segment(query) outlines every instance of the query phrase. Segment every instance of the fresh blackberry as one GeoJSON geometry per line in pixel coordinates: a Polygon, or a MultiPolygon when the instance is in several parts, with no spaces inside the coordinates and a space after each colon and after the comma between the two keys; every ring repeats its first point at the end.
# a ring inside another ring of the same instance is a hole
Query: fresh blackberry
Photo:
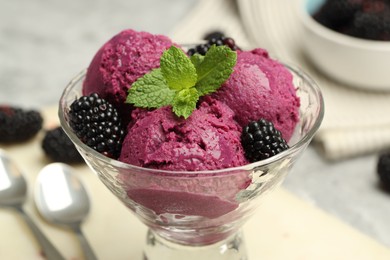
{"type": "Polygon", "coordinates": [[[212,33],[208,34],[210,35],[206,35],[206,38],[207,42],[202,44],[197,45],[193,48],[189,49],[187,53],[190,57],[191,56],[197,53],[204,56],[210,48],[213,45],[220,46],[225,45],[229,47],[231,49],[235,51],[240,49],[235,43],[234,39],[230,37],[225,37],[223,33],[217,32],[212,33]]]}
{"type": "Polygon", "coordinates": [[[382,185],[383,183],[383,187],[384,187],[390,191],[390,150],[379,155],[378,161],[377,164],[377,173],[381,182],[382,185]]]}
{"type": "Polygon", "coordinates": [[[204,56],[206,54],[208,50],[211,46],[212,45],[206,44],[199,44],[201,45],[197,45],[195,48],[196,53],[200,53],[199,54],[204,56]]]}
{"type": "Polygon", "coordinates": [[[363,9],[363,0],[327,0],[323,5],[313,16],[314,19],[325,26],[331,29],[338,31],[342,28],[349,24],[353,19],[356,12],[363,9]]]}
{"type": "Polygon", "coordinates": [[[71,163],[79,163],[84,161],[82,157],[77,150],[75,146],[60,126],[53,129],[47,130],[41,144],[41,146],[44,152],[51,160],[56,162],[71,163]]]}
{"type": "Polygon", "coordinates": [[[243,128],[241,138],[241,142],[244,149],[246,158],[251,162],[255,162],[261,160],[266,159],[275,155],[285,150],[289,147],[286,141],[282,137],[281,133],[274,127],[273,123],[268,121],[264,119],[259,119],[261,120],[251,122],[243,128]]]}
{"type": "Polygon", "coordinates": [[[42,127],[43,119],[39,111],[31,110],[25,110],[21,108],[9,106],[0,106],[0,142],[8,143],[25,141],[31,138],[37,134],[42,127]]]}
{"type": "Polygon", "coordinates": [[[208,33],[202,38],[207,41],[208,41],[214,38],[221,38],[225,36],[225,34],[223,32],[219,31],[213,31],[208,33]]]}
{"type": "Polygon", "coordinates": [[[390,40],[390,0],[327,0],[323,5],[313,16],[313,18],[323,25],[329,28],[344,34],[364,39],[386,41],[390,40]]]}
{"type": "Polygon", "coordinates": [[[353,30],[351,35],[357,37],[367,39],[375,39],[379,38],[382,29],[381,26],[381,19],[377,14],[371,13],[366,13],[360,12],[356,14],[356,17],[353,24],[353,30]]]}
{"type": "Polygon", "coordinates": [[[366,13],[379,13],[384,11],[389,8],[390,1],[386,0],[362,0],[363,2],[363,7],[362,11],[366,13]]]}
{"type": "Polygon", "coordinates": [[[118,158],[119,156],[124,135],[124,131],[117,111],[109,102],[101,98],[95,93],[88,96],[83,96],[73,102],[70,107],[69,116],[69,124],[81,141],[95,150],[111,158],[118,158]]]}
{"type": "Polygon", "coordinates": [[[388,40],[390,35],[390,11],[385,10],[378,12],[358,12],[355,16],[353,23],[350,27],[345,30],[345,34],[356,37],[365,39],[376,40],[388,40]]]}

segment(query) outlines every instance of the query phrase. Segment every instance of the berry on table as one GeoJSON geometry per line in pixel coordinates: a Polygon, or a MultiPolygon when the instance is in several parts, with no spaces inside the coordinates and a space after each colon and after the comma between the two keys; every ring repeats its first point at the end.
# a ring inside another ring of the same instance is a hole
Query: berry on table
{"type": "Polygon", "coordinates": [[[274,127],[273,123],[264,119],[259,119],[261,120],[251,122],[243,128],[241,138],[241,142],[244,149],[245,155],[248,161],[253,162],[266,159],[271,157],[285,150],[289,147],[286,141],[282,137],[281,133],[274,127]]]}
{"type": "Polygon", "coordinates": [[[5,106],[0,106],[0,142],[8,143],[25,141],[31,138],[37,134],[42,127],[43,119],[39,111],[33,110],[25,110],[21,108],[4,105],[5,106]]]}
{"type": "Polygon", "coordinates": [[[382,184],[383,184],[383,188],[384,187],[390,191],[390,151],[386,151],[388,152],[384,152],[381,154],[379,156],[377,164],[377,173],[382,184]]]}
{"type": "Polygon", "coordinates": [[[61,127],[56,127],[56,128],[48,130],[46,132],[41,145],[44,152],[51,160],[56,162],[71,163],[79,163],[83,162],[83,158],[77,150],[75,146],[66,134],[61,127]]]}
{"type": "Polygon", "coordinates": [[[120,152],[122,143],[124,136],[124,131],[117,110],[109,102],[104,99],[99,97],[97,93],[94,93],[88,96],[83,96],[73,102],[70,107],[69,116],[69,124],[81,141],[98,152],[103,154],[108,157],[118,159],[120,152]]]}

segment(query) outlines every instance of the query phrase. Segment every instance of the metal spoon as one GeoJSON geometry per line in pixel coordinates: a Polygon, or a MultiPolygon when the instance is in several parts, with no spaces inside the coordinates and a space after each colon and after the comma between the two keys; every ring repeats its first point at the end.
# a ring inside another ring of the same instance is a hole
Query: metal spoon
{"type": "Polygon", "coordinates": [[[24,210],[23,205],[26,199],[27,191],[27,185],[22,172],[18,169],[16,165],[4,151],[0,149],[0,206],[14,208],[18,212],[19,212],[29,226],[33,234],[34,234],[40,245],[44,254],[48,259],[59,260],[65,259],[47,238],[24,210]]]}
{"type": "Polygon", "coordinates": [[[89,213],[90,205],[90,201],[87,193],[82,183],[77,177],[72,167],[62,163],[53,163],[44,167],[39,173],[36,184],[35,195],[35,200],[38,210],[43,217],[52,223],[72,228],[76,234],[83,249],[84,255],[86,259],[91,260],[97,259],[92,249],[83,234],[80,227],[82,222],[89,213]]]}

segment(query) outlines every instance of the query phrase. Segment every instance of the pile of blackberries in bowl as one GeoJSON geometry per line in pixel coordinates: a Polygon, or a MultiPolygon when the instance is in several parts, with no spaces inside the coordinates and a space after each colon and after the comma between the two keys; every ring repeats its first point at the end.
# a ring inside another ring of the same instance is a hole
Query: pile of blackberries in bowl
{"type": "Polygon", "coordinates": [[[300,10],[300,18],[305,31],[304,37],[302,37],[302,48],[311,62],[315,66],[327,76],[335,81],[351,87],[355,87],[378,91],[390,91],[390,75],[387,69],[390,65],[390,0],[303,0],[300,10]]]}
{"type": "Polygon", "coordinates": [[[313,18],[318,22],[328,28],[346,35],[363,39],[382,41],[390,41],[390,1],[386,0],[329,0],[324,2],[318,10],[313,14],[313,18]]]}

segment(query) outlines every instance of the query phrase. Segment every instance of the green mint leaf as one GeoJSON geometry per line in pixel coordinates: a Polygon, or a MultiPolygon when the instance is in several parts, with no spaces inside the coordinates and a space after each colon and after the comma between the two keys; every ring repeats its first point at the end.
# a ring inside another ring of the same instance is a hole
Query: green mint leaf
{"type": "Polygon", "coordinates": [[[169,49],[164,52],[160,60],[160,65],[162,73],[169,87],[174,90],[179,91],[183,89],[187,89],[192,87],[196,84],[197,80],[197,76],[195,67],[190,60],[182,50],[172,45],[169,49]]]}
{"type": "Polygon", "coordinates": [[[196,54],[190,58],[180,49],[172,45],[169,49],[164,52],[160,59],[160,68],[153,70],[134,82],[129,90],[126,102],[133,104],[137,107],[150,108],[158,108],[164,106],[171,105],[174,113],[180,117],[188,118],[195,109],[198,101],[201,96],[214,92],[228,79],[232,72],[237,59],[237,54],[226,46],[212,46],[204,56],[196,54]]]}
{"type": "Polygon", "coordinates": [[[136,107],[149,108],[157,108],[171,104],[175,95],[175,91],[170,89],[160,69],[159,68],[153,70],[149,73],[140,78],[135,82],[132,85],[128,92],[126,103],[130,103],[135,105],[136,107]]]}
{"type": "Polygon", "coordinates": [[[237,53],[226,46],[217,46],[213,45],[208,51],[204,57],[203,61],[196,67],[198,78],[198,80],[195,87],[198,91],[199,95],[202,96],[216,91],[229,77],[233,71],[233,67],[235,66],[237,58],[237,53]]]}
{"type": "Polygon", "coordinates": [[[198,69],[198,68],[203,61],[204,60],[204,56],[201,55],[197,53],[193,54],[195,55],[192,55],[190,59],[191,59],[191,61],[195,67],[196,69],[197,71],[198,69]]]}
{"type": "Polygon", "coordinates": [[[186,119],[188,118],[196,107],[197,102],[199,98],[198,91],[194,88],[190,88],[188,89],[184,89],[177,92],[173,100],[172,107],[174,113],[178,116],[182,116],[186,119]]]}

